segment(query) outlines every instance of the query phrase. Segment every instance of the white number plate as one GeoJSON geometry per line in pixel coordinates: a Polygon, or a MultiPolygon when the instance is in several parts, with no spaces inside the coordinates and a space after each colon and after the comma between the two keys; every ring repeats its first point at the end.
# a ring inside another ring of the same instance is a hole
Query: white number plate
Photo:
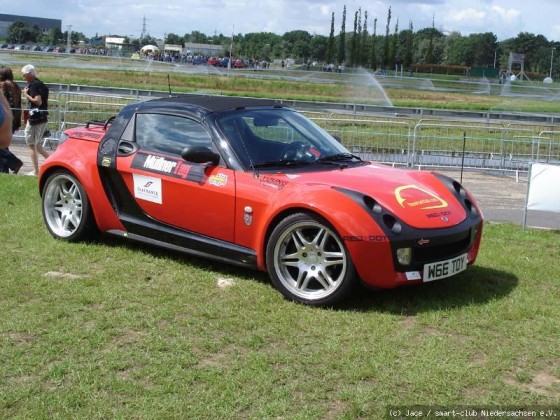
{"type": "Polygon", "coordinates": [[[459,256],[448,260],[427,264],[424,266],[423,277],[423,281],[427,282],[444,278],[452,276],[467,269],[467,255],[466,253],[459,256]]]}

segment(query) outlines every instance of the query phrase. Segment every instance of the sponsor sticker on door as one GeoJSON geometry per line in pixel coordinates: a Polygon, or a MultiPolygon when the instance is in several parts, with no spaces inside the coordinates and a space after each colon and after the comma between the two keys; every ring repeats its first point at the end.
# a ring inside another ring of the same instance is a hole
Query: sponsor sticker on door
{"type": "Polygon", "coordinates": [[[137,174],[133,174],[134,184],[134,195],[136,198],[152,202],[159,204],[162,204],[162,186],[160,178],[150,177],[142,175],[137,174]]]}

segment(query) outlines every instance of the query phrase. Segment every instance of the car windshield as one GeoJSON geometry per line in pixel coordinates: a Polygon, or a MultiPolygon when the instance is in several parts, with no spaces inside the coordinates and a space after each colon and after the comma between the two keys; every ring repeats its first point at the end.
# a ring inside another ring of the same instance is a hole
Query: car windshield
{"type": "Polygon", "coordinates": [[[318,162],[332,156],[337,156],[337,161],[346,156],[350,160],[356,160],[347,149],[329,134],[309,119],[293,110],[276,108],[272,109],[263,109],[228,112],[220,115],[217,120],[219,126],[228,139],[232,149],[246,169],[252,168],[281,167],[300,167],[307,164],[318,162]]]}

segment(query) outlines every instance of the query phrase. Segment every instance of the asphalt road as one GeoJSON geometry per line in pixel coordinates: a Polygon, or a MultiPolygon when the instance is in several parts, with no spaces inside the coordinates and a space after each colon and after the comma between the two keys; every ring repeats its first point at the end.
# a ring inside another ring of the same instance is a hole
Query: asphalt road
{"type": "MultiPolygon", "coordinates": [[[[524,210],[527,194],[527,176],[517,178],[514,174],[485,173],[472,171],[466,171],[462,174],[458,171],[444,170],[443,173],[459,181],[473,194],[483,211],[484,218],[488,221],[523,225],[525,216],[524,210]]],[[[526,221],[527,227],[534,227],[560,230],[560,208],[558,213],[528,211],[526,221]]],[[[31,160],[26,146],[18,138],[9,149],[25,163],[19,174],[24,175],[31,171],[31,160]]],[[[41,156],[39,161],[41,164],[43,160],[41,156]]]]}

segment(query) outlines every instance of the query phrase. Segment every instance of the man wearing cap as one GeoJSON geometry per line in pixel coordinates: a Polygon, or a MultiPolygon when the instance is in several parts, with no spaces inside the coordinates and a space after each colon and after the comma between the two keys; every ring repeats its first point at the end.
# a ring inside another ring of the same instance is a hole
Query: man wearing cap
{"type": "Polygon", "coordinates": [[[47,126],[48,118],[48,102],[49,90],[45,84],[37,78],[35,68],[31,63],[22,68],[23,79],[27,82],[27,86],[23,90],[23,98],[28,100],[28,116],[25,131],[25,141],[29,148],[33,166],[33,170],[27,175],[36,176],[39,168],[38,161],[38,154],[41,154],[46,159],[50,154],[42,147],[43,135],[47,126]]]}

